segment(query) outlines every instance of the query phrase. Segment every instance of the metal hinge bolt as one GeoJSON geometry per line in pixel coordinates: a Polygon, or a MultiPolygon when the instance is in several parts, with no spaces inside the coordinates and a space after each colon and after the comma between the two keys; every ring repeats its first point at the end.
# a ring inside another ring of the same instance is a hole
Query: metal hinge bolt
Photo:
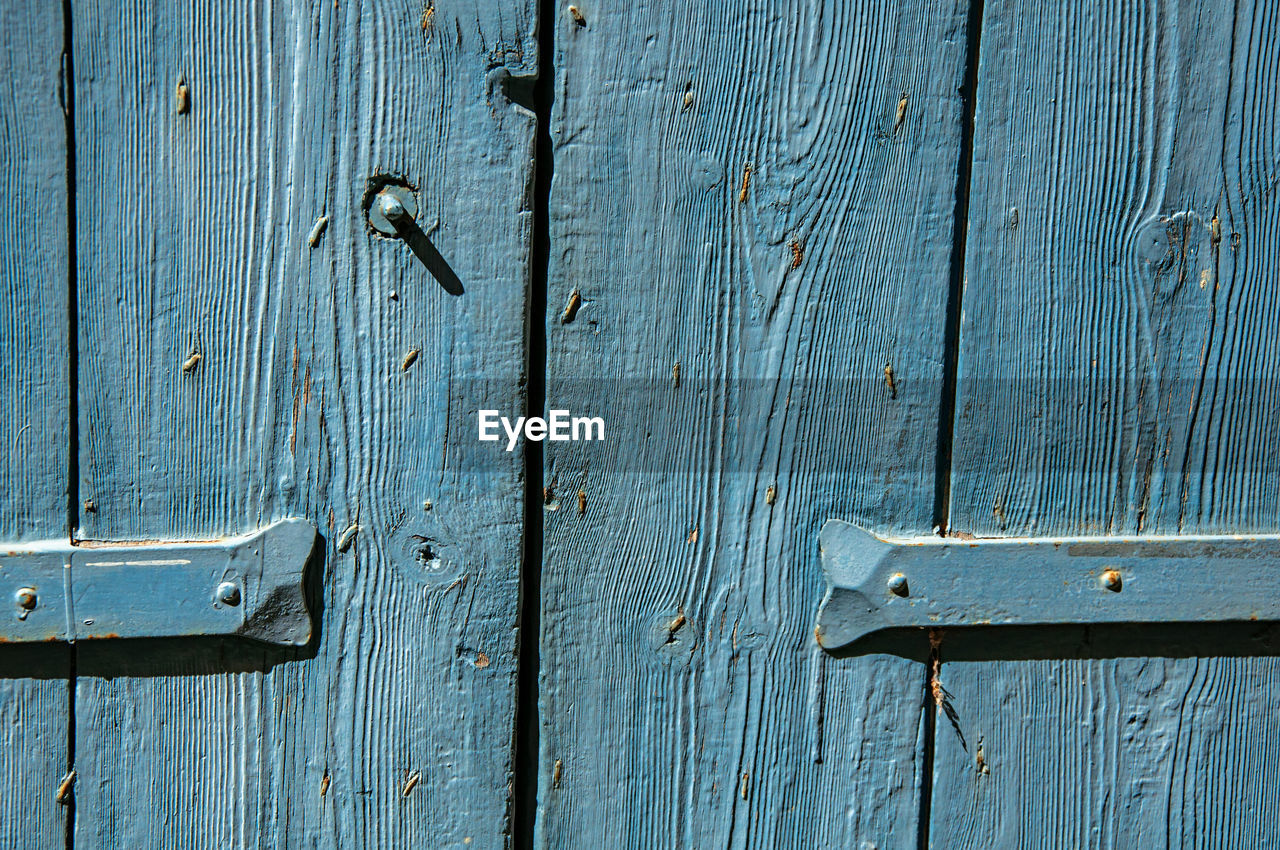
{"type": "Polygon", "coordinates": [[[15,594],[15,600],[18,606],[26,610],[31,610],[35,608],[38,600],[37,594],[34,588],[28,587],[22,587],[15,594]]]}
{"type": "Polygon", "coordinates": [[[216,597],[217,601],[229,606],[234,607],[239,605],[241,601],[241,591],[236,583],[228,581],[224,581],[216,588],[216,597]]]}
{"type": "Polygon", "coordinates": [[[368,222],[378,232],[389,237],[402,237],[413,231],[412,222],[418,211],[416,199],[412,191],[404,186],[392,184],[386,186],[377,194],[368,210],[368,222]]]}

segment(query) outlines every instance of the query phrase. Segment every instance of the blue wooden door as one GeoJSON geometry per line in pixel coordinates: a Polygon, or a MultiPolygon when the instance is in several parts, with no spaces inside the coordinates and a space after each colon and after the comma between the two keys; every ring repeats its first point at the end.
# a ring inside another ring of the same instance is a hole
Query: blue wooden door
{"type": "Polygon", "coordinates": [[[892,535],[1010,536],[1276,532],[1276,296],[1280,12],[1265,0],[1042,3],[1027,0],[632,1],[412,0],[158,4],[71,0],[46,9],[1,3],[0,373],[9,376],[0,428],[0,541],[213,539],[301,516],[321,529],[314,642],[300,651],[217,637],[0,647],[0,846],[41,848],[260,847],[701,848],[1274,846],[1280,839],[1271,777],[1280,713],[1272,626],[910,632],[840,655],[817,646],[814,619],[825,588],[816,540],[830,517],[892,535]],[[501,445],[475,439],[481,407],[515,415],[561,408],[605,419],[604,442],[501,445]],[[412,197],[413,239],[379,234],[369,214],[388,185],[412,197]]]}

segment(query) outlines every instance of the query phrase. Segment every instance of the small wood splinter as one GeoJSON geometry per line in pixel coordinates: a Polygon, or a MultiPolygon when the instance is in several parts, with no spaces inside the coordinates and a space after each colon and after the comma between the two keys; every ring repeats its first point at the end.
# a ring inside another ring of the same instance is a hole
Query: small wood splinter
{"type": "Polygon", "coordinates": [[[55,799],[58,804],[64,805],[68,805],[70,800],[72,791],[78,774],[75,770],[70,770],[61,781],[57,789],[55,799]]]}
{"type": "Polygon", "coordinates": [[[564,309],[561,315],[561,324],[567,324],[573,322],[581,306],[582,300],[579,290],[575,288],[571,293],[564,309]]]}
{"type": "Polygon", "coordinates": [[[360,526],[353,523],[344,531],[337,541],[336,546],[338,552],[343,553],[349,550],[357,534],[360,530],[360,526]]]}
{"type": "Polygon", "coordinates": [[[319,243],[327,227],[329,220],[327,216],[321,215],[316,221],[308,236],[308,243],[311,248],[315,248],[319,243]]]}
{"type": "Polygon", "coordinates": [[[421,780],[421,771],[414,770],[408,777],[403,787],[402,793],[402,797],[408,797],[421,780]]]}

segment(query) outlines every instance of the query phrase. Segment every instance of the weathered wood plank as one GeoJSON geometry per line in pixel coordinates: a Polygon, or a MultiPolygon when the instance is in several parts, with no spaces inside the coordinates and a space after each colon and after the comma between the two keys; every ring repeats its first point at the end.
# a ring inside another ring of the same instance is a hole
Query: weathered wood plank
{"type": "MultiPolygon", "coordinates": [[[[63,20],[57,12],[13,3],[0,5],[0,81],[0,264],[0,369],[4,415],[0,417],[0,469],[5,470],[0,495],[0,541],[56,538],[67,534],[67,489],[70,412],[69,406],[67,300],[69,243],[67,233],[66,134],[60,96],[63,20]]],[[[0,652],[0,736],[0,845],[16,848],[42,848],[62,845],[67,809],[55,802],[57,788],[68,766],[67,742],[69,653],[64,649],[36,652],[26,646],[0,652]]],[[[0,593],[7,601],[18,587],[4,586],[0,593]]]]}
{"type": "MultiPolygon", "coordinates": [[[[1280,525],[1276,379],[1280,301],[1275,289],[1278,250],[1280,10],[1266,1],[1048,4],[1001,0],[986,5],[982,37],[952,491],[951,528],[982,535],[1275,531],[1280,525]]],[[[1087,635],[1066,653],[1093,659],[943,663],[942,678],[968,749],[939,713],[931,836],[934,846],[1273,846],[1279,839],[1280,807],[1269,768],[1280,756],[1276,658],[1157,657],[1158,647],[1108,645],[1087,635]]],[[[1229,647],[1207,645],[1198,654],[1213,656],[1229,647]]]]}
{"type": "Polygon", "coordinates": [[[519,454],[477,454],[473,420],[484,378],[493,389],[484,406],[521,410],[533,118],[502,97],[503,76],[534,73],[532,2],[277,3],[123,7],[113,2],[76,4],[81,204],[82,490],[98,504],[81,531],[87,537],[203,536],[242,532],[288,514],[314,519],[327,539],[319,592],[324,622],[314,657],[281,657],[237,643],[185,647],[182,657],[154,647],[81,646],[76,761],[81,774],[77,845],[101,847],[181,846],[502,847],[508,807],[522,505],[519,454]],[[467,289],[460,298],[447,294],[403,243],[371,234],[362,210],[369,179],[394,174],[418,187],[419,222],[467,289]]]}
{"type": "Polygon", "coordinates": [[[952,2],[829,2],[798,8],[780,2],[587,4],[556,19],[557,63],[548,327],[548,405],[605,418],[606,443],[548,444],[544,475],[548,484],[542,604],[539,847],[776,847],[913,846],[916,839],[924,666],[884,656],[841,660],[822,655],[812,634],[823,583],[816,542],[821,522],[835,515],[885,530],[923,532],[930,526],[953,211],[960,147],[966,6],[952,2]]]}

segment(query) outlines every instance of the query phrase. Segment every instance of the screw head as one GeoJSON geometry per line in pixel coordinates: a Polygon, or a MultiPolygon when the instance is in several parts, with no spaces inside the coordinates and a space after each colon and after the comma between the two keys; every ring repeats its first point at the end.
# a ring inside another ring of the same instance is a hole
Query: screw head
{"type": "Polygon", "coordinates": [[[1100,581],[1103,587],[1108,590],[1114,592],[1121,592],[1123,583],[1121,575],[1117,570],[1112,569],[1108,569],[1101,574],[1100,581]]]}
{"type": "Polygon", "coordinates": [[[905,575],[901,573],[897,573],[890,577],[887,583],[888,589],[894,594],[901,597],[906,597],[909,593],[909,589],[907,579],[905,575]]]}
{"type": "Polygon", "coordinates": [[[221,603],[232,607],[238,606],[241,602],[241,592],[239,586],[233,582],[225,581],[218,585],[215,595],[216,600],[221,603]]]}
{"type": "Polygon", "coordinates": [[[33,610],[36,606],[38,601],[38,597],[35,589],[30,587],[22,587],[16,591],[14,598],[15,602],[19,608],[28,611],[33,610]]]}

